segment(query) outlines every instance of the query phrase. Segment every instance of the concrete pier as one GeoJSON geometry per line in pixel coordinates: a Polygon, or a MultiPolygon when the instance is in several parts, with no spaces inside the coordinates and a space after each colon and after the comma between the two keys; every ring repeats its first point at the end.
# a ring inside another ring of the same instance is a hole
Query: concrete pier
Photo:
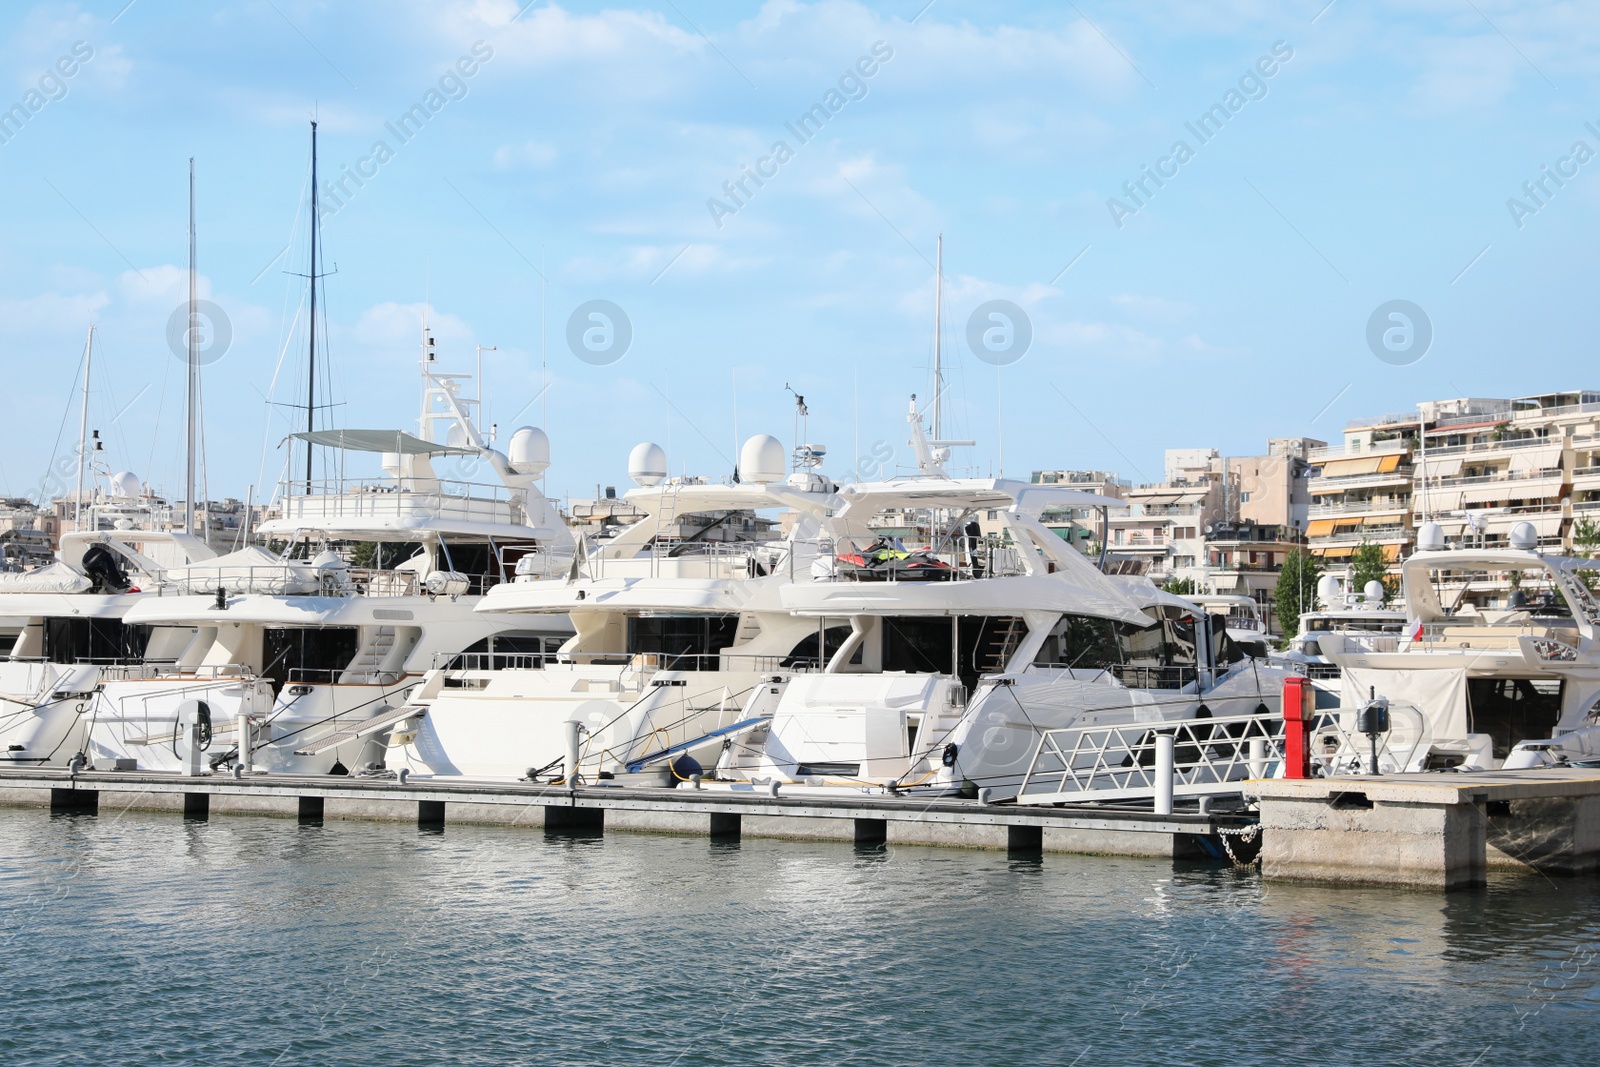
{"type": "Polygon", "coordinates": [[[1045,851],[1204,859],[1222,854],[1219,832],[1247,829],[1255,820],[1248,814],[1152,813],[1147,810],[996,805],[954,798],[811,794],[799,789],[779,793],[701,789],[578,787],[461,779],[411,779],[403,784],[393,780],[269,775],[192,777],[146,772],[5,771],[0,771],[0,804],[48,806],[54,811],[110,813],[130,809],[160,810],[198,819],[237,814],[276,815],[314,822],[351,819],[392,821],[437,828],[466,824],[518,826],[561,832],[637,832],[702,835],[709,838],[768,837],[835,841],[857,846],[926,845],[1031,852],[1045,851]]]}
{"type": "Polygon", "coordinates": [[[1551,768],[1508,772],[1344,777],[1302,780],[1268,780],[1249,783],[1260,800],[1263,877],[1276,880],[1399,886],[1447,890],[1484,884],[1489,869],[1534,870],[1550,874],[1580,874],[1600,869],[1600,769],[1551,768]]]}

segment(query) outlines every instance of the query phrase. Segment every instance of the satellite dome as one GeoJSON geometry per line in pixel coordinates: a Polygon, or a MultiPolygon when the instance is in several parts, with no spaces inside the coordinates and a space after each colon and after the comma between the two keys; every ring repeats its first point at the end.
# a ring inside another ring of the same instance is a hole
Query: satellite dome
{"type": "Polygon", "coordinates": [[[744,481],[760,484],[765,484],[783,481],[786,473],[785,453],[781,442],[770,435],[760,434],[749,438],[742,447],[740,453],[740,475],[744,481]]]}
{"type": "Polygon", "coordinates": [[[1363,599],[1369,603],[1382,603],[1387,594],[1387,590],[1383,582],[1376,580],[1366,582],[1363,588],[1363,599]]]}
{"type": "Polygon", "coordinates": [[[540,429],[530,426],[524,426],[513,432],[508,444],[509,461],[512,467],[520,474],[540,475],[548,468],[550,461],[550,448],[548,436],[540,429]]]}
{"type": "Polygon", "coordinates": [[[112,475],[110,479],[110,488],[112,497],[132,499],[139,498],[142,494],[142,485],[140,480],[133,472],[123,471],[112,475]]]}
{"type": "Polygon", "coordinates": [[[399,479],[402,469],[402,459],[399,453],[393,452],[383,452],[380,456],[380,464],[383,471],[389,478],[399,479]]]}
{"type": "Polygon", "coordinates": [[[640,442],[630,451],[628,462],[629,477],[639,486],[648,487],[660,484],[667,477],[667,458],[665,452],[659,445],[649,442],[640,442]]]}
{"type": "Polygon", "coordinates": [[[1417,546],[1420,551],[1437,551],[1445,549],[1445,541],[1442,527],[1438,523],[1428,522],[1420,526],[1417,538],[1417,546]]]}
{"type": "Polygon", "coordinates": [[[1332,607],[1342,593],[1342,584],[1337,576],[1331,575],[1323,575],[1318,580],[1316,590],[1316,599],[1326,607],[1332,607]]]}
{"type": "Polygon", "coordinates": [[[1509,541],[1512,548],[1517,550],[1526,551],[1534,550],[1538,546],[1539,538],[1537,530],[1530,522],[1518,522],[1512,529],[1509,536],[1509,541]]]}
{"type": "Polygon", "coordinates": [[[467,432],[459,423],[448,426],[445,444],[452,448],[468,448],[470,443],[467,432]]]}

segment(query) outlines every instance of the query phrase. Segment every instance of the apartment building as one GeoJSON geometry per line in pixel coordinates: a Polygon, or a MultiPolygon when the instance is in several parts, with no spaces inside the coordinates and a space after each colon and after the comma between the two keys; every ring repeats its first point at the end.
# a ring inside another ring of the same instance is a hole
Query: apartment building
{"type": "Polygon", "coordinates": [[[1309,449],[1306,459],[1311,472],[1307,487],[1309,502],[1305,532],[1309,549],[1331,567],[1341,567],[1363,541],[1378,544],[1391,565],[1408,555],[1416,537],[1412,505],[1414,472],[1413,455],[1420,440],[1421,414],[1413,413],[1354,421],[1345,428],[1342,445],[1309,449]]]}
{"type": "Polygon", "coordinates": [[[1439,522],[1449,542],[1504,544],[1513,526],[1526,521],[1537,530],[1541,546],[1571,550],[1578,519],[1600,520],[1600,391],[1576,391],[1506,399],[1434,401],[1420,405],[1427,424],[1415,471],[1416,520],[1439,522]]]}
{"type": "MultiPolygon", "coordinates": [[[[1101,545],[1102,530],[1099,510],[1091,507],[1050,507],[1041,512],[1041,522],[1062,538],[1085,553],[1098,556],[1101,545]]],[[[1031,472],[1031,484],[1057,485],[1114,499],[1122,500],[1131,483],[1112,472],[1097,470],[1045,470],[1031,472]]],[[[1113,514],[1123,514],[1125,509],[1112,509],[1113,514]]]]}
{"type": "Polygon", "coordinates": [[[1346,428],[1342,448],[1314,450],[1308,457],[1314,472],[1307,532],[1310,547],[1332,565],[1346,559],[1363,540],[1379,543],[1392,563],[1413,551],[1416,527],[1427,520],[1441,524],[1448,543],[1505,544],[1512,528],[1523,521],[1534,525],[1543,546],[1572,551],[1578,519],[1600,520],[1600,391],[1581,390],[1510,398],[1460,398],[1422,402],[1416,412],[1355,421],[1346,428]]]}
{"type": "Polygon", "coordinates": [[[1309,506],[1307,455],[1326,446],[1324,441],[1307,438],[1269,439],[1267,455],[1226,458],[1222,519],[1204,529],[1206,557],[1197,579],[1204,592],[1248,596],[1261,604],[1270,616],[1278,575],[1289,553],[1303,544],[1309,506]]]}
{"type": "Polygon", "coordinates": [[[1225,465],[1217,449],[1170,449],[1165,452],[1165,482],[1130,487],[1123,493],[1128,505],[1127,513],[1111,515],[1109,548],[1119,572],[1145,574],[1161,584],[1177,577],[1194,577],[1207,559],[1203,531],[1223,518],[1225,491],[1225,465]]]}

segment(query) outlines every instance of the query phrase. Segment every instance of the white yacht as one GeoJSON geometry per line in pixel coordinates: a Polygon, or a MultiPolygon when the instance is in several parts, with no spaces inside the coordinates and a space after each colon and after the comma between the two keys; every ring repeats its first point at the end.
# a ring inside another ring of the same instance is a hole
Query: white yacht
{"type": "Polygon", "coordinates": [[[765,434],[744,443],[737,483],[712,483],[690,478],[667,480],[666,456],[658,446],[642,443],[630,455],[630,474],[639,485],[624,496],[637,518],[581,556],[564,580],[551,582],[524,575],[491,591],[477,611],[503,625],[531,625],[533,620],[570,617],[576,632],[544,670],[460,668],[435,672],[411,699],[428,710],[416,729],[394,738],[386,762],[419,774],[563,778],[572,722],[581,734],[580,775],[587,780],[667,781],[710,770],[727,739],[745,734],[768,719],[775,697],[792,676],[815,668],[836,639],[813,620],[793,617],[780,605],[779,590],[811,572],[826,511],[837,504],[831,482],[817,472],[824,449],[803,445],[795,472],[786,474],[783,447],[765,434]],[[774,540],[761,537],[756,515],[781,509],[790,512],[790,528],[774,540]]]}
{"type": "Polygon", "coordinates": [[[131,473],[112,475],[107,490],[98,490],[77,517],[83,528],[62,534],[55,563],[30,570],[0,573],[0,614],[11,623],[17,634],[8,654],[0,663],[0,761],[30,766],[65,766],[82,751],[84,715],[94,704],[96,689],[108,675],[143,661],[149,639],[149,629],[126,617],[140,602],[158,594],[172,569],[197,564],[216,555],[200,538],[170,529],[171,511],[149,494],[131,473]]]}
{"type": "Polygon", "coordinates": [[[1332,633],[1319,638],[1322,653],[1342,670],[1341,728],[1313,735],[1313,748],[1323,766],[1342,773],[1371,770],[1370,742],[1356,731],[1359,709],[1376,698],[1388,702],[1389,728],[1379,739],[1379,772],[1514,768],[1600,759],[1600,649],[1595,645],[1600,605],[1589,585],[1600,572],[1600,561],[1544,553],[1537,548],[1538,534],[1528,523],[1513,529],[1509,548],[1445,549],[1437,525],[1426,524],[1419,533],[1419,550],[1401,565],[1401,578],[1411,619],[1403,633],[1332,633]]]}
{"type": "Polygon", "coordinates": [[[143,598],[127,619],[148,635],[143,661],[101,676],[101,692],[86,720],[86,750],[93,759],[143,769],[171,770],[238,763],[252,770],[303,773],[379,771],[391,733],[415,728],[419,712],[405,698],[428,670],[459,654],[538,665],[572,633],[560,615],[535,620],[477,614],[473,609],[488,589],[515,576],[565,575],[573,560],[571,534],[537,484],[550,459],[543,432],[527,426],[511,435],[508,457],[491,448],[479,432],[459,385],[466,376],[435,372],[430,347],[422,365],[423,403],[418,435],[392,430],[328,430],[295,434],[307,446],[331,450],[340,478],[285,485],[279,517],[267,520],[256,533],[275,550],[255,546],[170,571],[159,596],[143,598]],[[476,460],[484,481],[457,481],[442,475],[435,463],[476,460]],[[384,477],[366,481],[341,475],[364,455],[380,459],[384,477]]]}
{"type": "Polygon", "coordinates": [[[1406,611],[1386,604],[1386,591],[1380,582],[1372,581],[1360,592],[1348,591],[1336,575],[1324,575],[1318,581],[1316,610],[1301,614],[1297,633],[1290,637],[1284,650],[1272,654],[1274,661],[1299,672],[1319,683],[1337,683],[1341,670],[1323,651],[1325,636],[1339,633],[1400,635],[1405,629],[1408,618],[1406,611]]]}
{"type": "Polygon", "coordinates": [[[917,477],[847,486],[838,492],[845,506],[828,521],[833,550],[815,563],[811,580],[784,585],[779,594],[786,610],[841,638],[822,671],[794,676],[778,695],[770,725],[730,744],[715,771],[721,779],[785,782],[808,788],[964,792],[986,789],[993,800],[1013,796],[1046,729],[1269,713],[1277,707],[1282,674],[1231,645],[1223,626],[1190,603],[1150,587],[1151,597],[1106,576],[1038,520],[1047,506],[1100,505],[1101,499],[1066,489],[998,479],[952,479],[943,470],[944,450],[928,439],[913,401],[909,420],[920,469],[917,477]],[[924,511],[933,535],[926,547],[884,555],[867,520],[887,510],[924,511]]]}

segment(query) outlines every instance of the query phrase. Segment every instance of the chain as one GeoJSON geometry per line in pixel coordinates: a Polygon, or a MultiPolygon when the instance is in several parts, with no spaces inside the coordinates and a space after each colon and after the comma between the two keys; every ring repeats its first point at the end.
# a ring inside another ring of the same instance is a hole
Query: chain
{"type": "Polygon", "coordinates": [[[1249,844],[1254,842],[1260,833],[1260,827],[1258,823],[1247,827],[1237,828],[1217,828],[1217,834],[1232,864],[1237,868],[1253,866],[1256,861],[1243,862],[1238,857],[1228,838],[1233,837],[1238,837],[1242,844],[1249,844]]]}

